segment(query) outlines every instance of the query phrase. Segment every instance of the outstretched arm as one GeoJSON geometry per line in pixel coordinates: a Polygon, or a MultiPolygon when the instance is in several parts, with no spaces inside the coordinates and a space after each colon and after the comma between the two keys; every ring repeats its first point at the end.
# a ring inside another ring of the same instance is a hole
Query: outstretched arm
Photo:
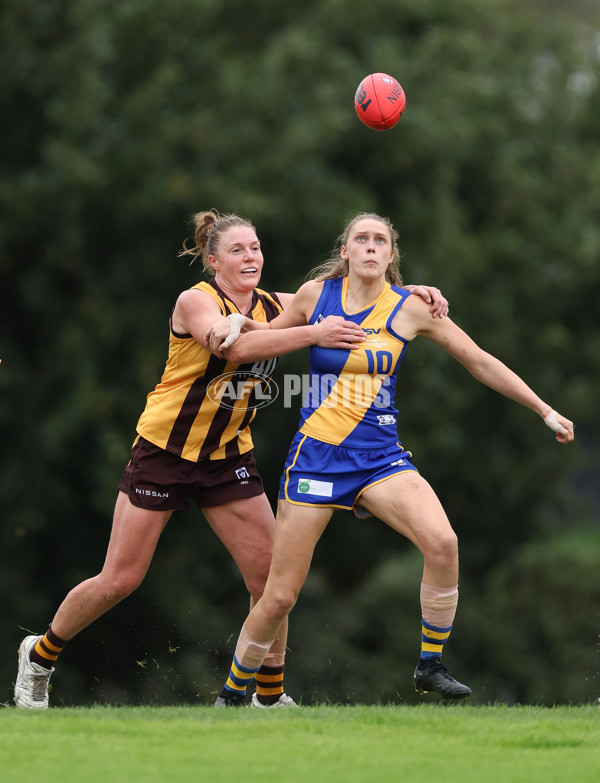
{"type": "Polygon", "coordinates": [[[267,359],[283,355],[314,345],[331,348],[339,348],[352,351],[366,338],[359,326],[338,316],[329,316],[318,324],[298,326],[281,329],[260,330],[241,334],[234,344],[230,347],[214,352],[235,363],[242,363],[267,359]]]}
{"type": "Polygon", "coordinates": [[[574,439],[574,426],[572,422],[555,411],[536,394],[520,377],[494,356],[484,351],[459,327],[448,318],[434,321],[429,316],[425,308],[417,302],[410,305],[407,300],[409,307],[404,315],[404,329],[413,324],[415,337],[418,333],[428,338],[443,348],[466,368],[478,381],[539,414],[547,425],[556,432],[556,439],[561,443],[568,443],[574,439]]]}
{"type": "Polygon", "coordinates": [[[360,326],[339,316],[329,316],[318,324],[309,324],[310,317],[318,300],[322,285],[311,281],[301,287],[288,307],[270,323],[271,328],[242,333],[230,348],[221,343],[215,343],[213,334],[208,336],[209,343],[213,352],[237,363],[262,360],[286,354],[313,345],[332,348],[354,349],[366,338],[360,326]]]}
{"type": "MultiPolygon", "coordinates": [[[[233,345],[239,338],[241,334],[249,332],[268,331],[272,329],[287,329],[297,326],[305,326],[308,322],[311,310],[307,315],[307,310],[312,302],[312,310],[316,304],[320,290],[315,283],[308,283],[301,287],[296,295],[288,294],[277,294],[284,308],[283,312],[270,322],[255,321],[239,314],[232,314],[212,324],[203,337],[203,344],[218,356],[224,356],[223,351],[233,345]]],[[[288,333],[296,347],[289,348],[287,352],[306,347],[315,343],[310,341],[311,331],[288,333]],[[296,345],[296,338],[301,341],[296,345]]],[[[252,345],[268,347],[272,344],[275,351],[279,348],[280,339],[273,341],[265,338],[258,338],[258,342],[252,341],[252,345]]],[[[244,340],[242,345],[248,345],[248,340],[244,340]]],[[[273,356],[282,354],[276,352],[273,356]]]]}

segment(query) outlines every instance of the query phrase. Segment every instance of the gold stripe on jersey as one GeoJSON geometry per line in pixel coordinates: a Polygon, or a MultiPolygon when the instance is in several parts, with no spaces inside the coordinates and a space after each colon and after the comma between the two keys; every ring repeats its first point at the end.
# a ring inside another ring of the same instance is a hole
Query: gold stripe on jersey
{"type": "MultiPolygon", "coordinates": [[[[219,446],[211,452],[211,459],[220,459],[231,455],[227,450],[230,443],[229,435],[232,430],[238,431],[238,442],[240,449],[240,453],[244,453],[252,448],[252,442],[250,434],[249,424],[255,415],[255,410],[248,410],[248,404],[251,397],[251,392],[243,395],[235,401],[232,410],[229,410],[229,423],[227,429],[223,431],[219,442],[219,446]]],[[[246,379],[245,383],[253,386],[260,384],[260,380],[246,379]]],[[[231,371],[226,369],[225,374],[231,371]]]]}
{"type": "MultiPolygon", "coordinates": [[[[264,370],[265,363],[233,363],[215,356],[202,346],[190,334],[177,334],[170,329],[167,363],[160,382],[148,396],[145,408],[138,422],[137,433],[159,447],[191,461],[203,459],[221,459],[250,451],[253,447],[249,425],[256,412],[250,405],[253,400],[253,394],[244,394],[232,405],[222,405],[214,392],[214,383],[222,376],[242,372],[245,379],[250,371],[268,374],[274,370],[275,360],[269,363],[268,370],[264,370]]],[[[250,311],[246,315],[254,320],[264,322],[272,320],[283,308],[272,295],[255,288],[250,311]]],[[[218,287],[215,281],[198,283],[192,287],[211,295],[217,303],[223,316],[239,310],[218,287]]]]}
{"type": "MultiPolygon", "coordinates": [[[[388,384],[407,342],[386,330],[387,319],[402,299],[387,283],[384,289],[374,303],[371,311],[360,323],[366,338],[356,349],[349,351],[347,359],[328,395],[314,411],[309,414],[299,430],[311,438],[339,446],[364,419],[367,411],[372,405],[383,385],[388,384]]],[[[344,278],[342,292],[342,304],[345,300],[348,279],[344,278]]],[[[319,375],[310,377],[312,383],[319,382],[319,375]]]]}
{"type": "Polygon", "coordinates": [[[374,401],[384,382],[383,376],[373,376],[365,374],[359,377],[344,372],[338,378],[330,393],[317,409],[308,418],[301,428],[302,432],[314,439],[336,445],[343,442],[363,419],[366,410],[374,401]],[[356,387],[360,385],[359,394],[356,387]]]}

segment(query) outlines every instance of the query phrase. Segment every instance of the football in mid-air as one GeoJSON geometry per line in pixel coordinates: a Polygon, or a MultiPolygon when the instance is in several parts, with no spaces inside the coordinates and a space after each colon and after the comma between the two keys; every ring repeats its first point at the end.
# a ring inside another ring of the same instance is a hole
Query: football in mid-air
{"type": "Polygon", "coordinates": [[[362,123],[372,129],[380,131],[389,129],[395,126],[401,117],[406,105],[406,97],[403,89],[396,79],[386,73],[373,73],[364,78],[359,85],[356,91],[354,102],[356,113],[362,123]]]}

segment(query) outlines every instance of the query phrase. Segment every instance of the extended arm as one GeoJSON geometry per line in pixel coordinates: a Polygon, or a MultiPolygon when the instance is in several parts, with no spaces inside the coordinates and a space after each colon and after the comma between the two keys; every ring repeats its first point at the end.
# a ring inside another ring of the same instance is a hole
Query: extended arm
{"type": "Polygon", "coordinates": [[[365,338],[363,331],[358,325],[339,316],[329,316],[318,324],[309,324],[309,320],[318,300],[322,284],[312,281],[303,285],[282,313],[270,322],[270,328],[241,334],[233,346],[222,351],[222,355],[231,361],[238,362],[256,361],[286,354],[313,345],[354,350],[365,338]]]}
{"type": "Polygon", "coordinates": [[[466,368],[478,381],[539,414],[548,426],[555,431],[557,440],[563,444],[574,440],[573,423],[553,410],[515,373],[494,356],[484,351],[459,327],[448,318],[441,320],[432,321],[426,309],[417,301],[410,304],[407,300],[408,307],[404,315],[404,323],[399,328],[409,329],[412,324],[414,337],[419,334],[428,338],[443,348],[466,368]]]}
{"type": "MultiPolygon", "coordinates": [[[[219,356],[225,356],[224,351],[231,346],[238,340],[241,333],[267,331],[271,329],[283,329],[295,326],[306,326],[308,318],[298,306],[299,301],[305,305],[305,296],[297,300],[298,295],[278,293],[278,297],[284,309],[282,313],[270,322],[255,321],[239,314],[234,314],[224,317],[213,323],[203,336],[203,344],[212,352],[219,356]]],[[[314,344],[314,332],[306,329],[302,332],[295,332],[287,335],[292,341],[293,346],[288,351],[298,350],[308,346],[314,344]]],[[[241,347],[253,345],[258,349],[268,350],[271,345],[273,350],[279,350],[281,342],[280,338],[274,341],[264,338],[257,338],[259,342],[244,340],[241,347]]],[[[282,355],[278,352],[271,355],[282,355]]],[[[227,358],[231,358],[231,354],[227,354],[227,358]]],[[[261,358],[271,358],[262,355],[261,358]]]]}

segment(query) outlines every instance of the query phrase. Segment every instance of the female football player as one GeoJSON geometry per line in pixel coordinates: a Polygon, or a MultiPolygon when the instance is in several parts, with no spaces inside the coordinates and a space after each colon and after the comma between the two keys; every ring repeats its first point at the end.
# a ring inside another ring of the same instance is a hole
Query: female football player
{"type": "MultiPolygon", "coordinates": [[[[352,509],[357,516],[375,515],[415,544],[425,558],[420,590],[422,645],[413,680],[418,691],[437,691],[446,699],[468,698],[471,689],[452,678],[441,661],[443,646],[449,638],[458,602],[458,540],[433,489],[418,472],[397,438],[394,393],[397,371],[409,343],[419,335],[435,342],[461,363],[477,380],[537,413],[556,434],[557,442],[567,444],[574,438],[573,423],[553,410],[512,371],[480,347],[449,318],[432,319],[423,301],[402,288],[398,265],[397,233],[388,220],[374,214],[360,214],[347,225],[329,262],[318,269],[315,279],[302,286],[287,309],[262,330],[242,335],[225,353],[233,362],[269,357],[269,330],[318,324],[333,314],[359,325],[367,338],[352,350],[315,345],[310,349],[311,371],[310,392],[302,410],[299,431],[293,440],[281,480],[272,563],[264,591],[243,625],[228,678],[222,692],[223,698],[242,701],[246,688],[260,668],[277,635],[277,631],[294,606],[307,575],[315,546],[336,508],[352,509]]],[[[217,346],[227,332],[219,326],[208,339],[217,346]]]]}
{"type": "MultiPolygon", "coordinates": [[[[249,425],[255,414],[254,398],[275,368],[275,362],[234,362],[212,353],[203,343],[204,334],[218,322],[239,324],[244,314],[249,323],[266,323],[279,315],[292,298],[292,294],[269,294],[258,288],[263,265],[262,250],[253,225],[242,217],[209,211],[196,214],[193,246],[184,248],[179,255],[201,260],[209,279],[181,293],[171,314],[168,357],[161,381],[150,394],[137,426],[137,436],[119,487],[106,559],[100,573],[73,588],[59,607],[46,634],[26,636],[19,647],[19,669],[13,695],[18,708],[47,708],[49,679],[65,643],[136,589],[146,574],[160,536],[174,510],[185,510],[192,499],[236,561],[254,605],[262,593],[269,568],[275,520],[256,468],[249,425]],[[233,402],[218,392],[222,376],[236,378],[249,388],[233,402]]],[[[364,337],[359,325],[340,317],[330,317],[317,326],[307,325],[273,333],[270,357],[318,343],[322,347],[351,350],[364,337]]],[[[257,692],[253,696],[253,706],[291,706],[295,702],[283,692],[283,675],[287,625],[285,616],[257,676],[257,692]]],[[[448,303],[436,288],[417,287],[417,292],[431,303],[431,315],[444,317],[448,303]]],[[[227,702],[217,699],[218,707],[227,702]]]]}

